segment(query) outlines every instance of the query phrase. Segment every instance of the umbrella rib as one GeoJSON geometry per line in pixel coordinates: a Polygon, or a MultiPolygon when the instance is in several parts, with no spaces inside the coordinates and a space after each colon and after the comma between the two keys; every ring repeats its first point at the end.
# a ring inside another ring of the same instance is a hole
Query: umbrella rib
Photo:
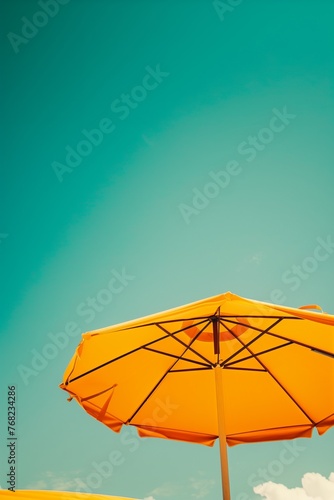
{"type": "Polygon", "coordinates": [[[295,404],[307,418],[314,426],[316,424],[313,420],[292,395],[269,369],[258,357],[255,353],[254,353],[247,347],[246,346],[240,338],[240,337],[235,336],[233,332],[224,324],[222,325],[241,343],[258,362],[267,372],[281,388],[287,395],[295,404]]]}
{"type": "MultiPolygon", "coordinates": [[[[229,319],[225,319],[227,318],[223,316],[219,316],[219,319],[222,320],[227,321],[225,322],[231,323],[237,325],[246,327],[255,331],[262,332],[263,330],[254,326],[253,326],[249,324],[238,321],[234,321],[229,319]]],[[[239,316],[238,317],[239,319],[239,316]]]]}
{"type": "MultiPolygon", "coordinates": [[[[287,342],[278,346],[273,347],[259,352],[255,354],[260,355],[279,349],[290,345],[294,342],[291,341],[289,342],[287,342]]],[[[252,354],[243,358],[232,362],[227,364],[225,363],[223,364],[224,368],[228,368],[233,365],[253,358],[252,354]]]]}
{"type": "MultiPolygon", "coordinates": [[[[225,318],[230,317],[230,316],[220,316],[220,319],[236,325],[238,325],[246,327],[249,329],[263,333],[263,330],[254,326],[250,324],[248,324],[238,321],[227,319],[225,318]]],[[[272,328],[278,323],[282,320],[292,319],[296,319],[300,320],[302,318],[292,317],[277,317],[261,316],[262,319],[278,319],[279,321],[273,323],[270,328],[272,328]]],[[[241,317],[248,318],[254,318],[254,316],[239,316],[238,314],[237,318],[243,318],[241,317]]],[[[231,316],[235,318],[237,316],[231,316]]],[[[258,339],[254,339],[253,341],[254,341],[258,339]]]]}
{"type": "MultiPolygon", "coordinates": [[[[241,342],[242,346],[242,347],[230,356],[224,361],[222,366],[223,366],[228,362],[234,358],[243,351],[249,346],[260,338],[266,333],[268,333],[270,329],[277,325],[283,319],[281,318],[280,318],[267,328],[264,330],[258,330],[262,332],[247,344],[245,344],[241,342]]],[[[227,327],[225,328],[227,328],[230,333],[232,331],[227,327]]],[[[235,337],[234,333],[233,336],[235,337]]]]}
{"type": "Polygon", "coordinates": [[[224,369],[239,370],[249,371],[266,372],[266,370],[264,369],[256,368],[252,368],[238,367],[227,365],[229,366],[224,366],[224,369]]]}
{"type": "Polygon", "coordinates": [[[300,346],[311,350],[320,354],[329,356],[334,358],[334,354],[330,352],[323,349],[319,349],[310,345],[304,343],[296,340],[290,339],[289,338],[276,333],[270,332],[268,332],[268,334],[277,338],[284,340],[293,342],[295,344],[300,346]]]}
{"type": "Polygon", "coordinates": [[[262,318],[271,319],[287,319],[300,320],[304,318],[301,318],[293,316],[283,316],[263,315],[245,315],[235,314],[233,315],[224,315],[220,317],[223,318],[236,318],[234,317],[243,318],[257,318],[264,319],[262,318]]]}
{"type": "Polygon", "coordinates": [[[91,399],[96,398],[96,397],[101,395],[113,389],[117,386],[117,383],[114,383],[112,386],[99,392],[85,397],[86,398],[81,398],[80,401],[89,401],[91,399]]]}
{"type": "MultiPolygon", "coordinates": [[[[264,331],[260,328],[253,326],[250,324],[249,324],[234,320],[226,319],[226,317],[222,316],[220,316],[220,320],[223,320],[229,323],[246,327],[252,330],[260,332],[262,332],[264,331]]],[[[278,318],[278,321],[273,324],[272,326],[283,319],[285,318],[278,318]]],[[[264,317],[267,319],[272,319],[274,318],[270,318],[264,317]]],[[[238,318],[240,318],[239,315],[238,318]]],[[[248,317],[251,318],[251,316],[248,317]]],[[[264,318],[263,316],[262,319],[264,318]]]]}
{"type": "Polygon", "coordinates": [[[320,349],[312,348],[311,349],[312,351],[319,354],[327,356],[331,358],[334,358],[334,354],[329,353],[320,349]]]}
{"type": "MultiPolygon", "coordinates": [[[[192,325],[177,332],[172,333],[165,329],[162,325],[158,324],[156,326],[166,333],[172,338],[176,341],[180,343],[185,347],[186,347],[194,354],[199,357],[204,361],[211,366],[213,366],[210,360],[191,347],[192,341],[188,346],[186,343],[174,336],[175,334],[185,330],[185,329],[195,326],[193,325],[192,325]]],[[[200,333],[210,324],[210,320],[201,331],[200,333]]],[[[197,333],[193,340],[197,339],[198,335],[197,333]]]]}
{"type": "MultiPolygon", "coordinates": [[[[183,332],[187,330],[200,325],[204,323],[210,322],[209,318],[207,317],[204,319],[203,319],[197,323],[192,323],[189,325],[185,327],[183,327],[179,329],[174,332],[169,332],[168,330],[164,329],[162,330],[168,333],[168,335],[175,335],[179,333],[183,332]]],[[[189,320],[179,320],[184,322],[187,321],[193,321],[193,319],[189,320]]],[[[160,323],[157,323],[154,325],[160,327],[160,323]]]]}
{"type": "MultiPolygon", "coordinates": [[[[154,326],[160,324],[165,324],[179,322],[199,320],[207,320],[211,315],[209,314],[205,316],[195,317],[179,318],[171,320],[165,320],[141,324],[139,325],[131,326],[118,330],[123,331],[131,329],[135,329],[150,326],[154,326]]],[[[235,318],[236,316],[239,318],[249,318],[284,319],[300,320],[304,318],[300,318],[291,316],[275,316],[269,315],[271,316],[255,315],[237,315],[228,315],[220,316],[220,318],[235,318]]],[[[248,324],[244,326],[249,326],[248,324]]],[[[240,324],[242,323],[237,323],[240,324]]]]}
{"type": "MultiPolygon", "coordinates": [[[[193,371],[212,370],[212,366],[208,366],[206,367],[196,368],[192,368],[180,369],[170,370],[170,373],[186,372],[193,371]]],[[[183,358],[182,359],[183,361],[183,358]]]]}
{"type": "MultiPolygon", "coordinates": [[[[167,356],[178,359],[180,358],[176,355],[166,352],[154,349],[148,347],[144,347],[145,350],[167,356]]],[[[212,368],[212,366],[201,362],[182,357],[182,360],[185,361],[200,365],[206,368],[212,368]]]]}
{"type": "MultiPolygon", "coordinates": [[[[165,329],[161,328],[167,335],[164,336],[149,342],[121,355],[87,371],[81,374],[69,381],[69,376],[65,384],[66,385],[79,379],[112,363],[132,354],[148,346],[170,337],[176,333],[178,333],[188,328],[204,323],[204,320],[198,323],[185,328],[178,331],[172,334],[165,329]]],[[[183,347],[188,345],[178,339],[174,337],[176,341],[177,340],[182,343],[183,347]]],[[[211,362],[202,357],[207,363],[211,362]]],[[[191,349],[194,353],[200,355],[192,349],[191,349]]],[[[71,374],[74,371],[72,370],[71,374]]],[[[155,326],[159,326],[158,324],[155,326]]]]}
{"type": "MultiPolygon", "coordinates": [[[[119,330],[120,331],[125,331],[125,330],[141,328],[149,326],[157,326],[160,324],[166,324],[178,322],[192,321],[199,320],[199,325],[203,322],[208,320],[209,315],[205,315],[207,316],[181,318],[170,320],[164,320],[148,323],[132,326],[127,327],[119,330]]],[[[195,325],[191,325],[189,328],[193,326],[195,325]]],[[[180,330],[181,331],[184,329],[180,330]]]]}
{"type": "Polygon", "coordinates": [[[185,346],[186,347],[183,352],[172,364],[162,376],[159,380],[154,386],[149,393],[140,404],[132,415],[132,416],[126,421],[127,426],[140,410],[146,403],[161,383],[163,381],[173,368],[187,351],[190,347],[191,345],[204,330],[208,325],[211,322],[206,322],[206,323],[203,327],[195,336],[191,341],[190,344],[185,346]]]}
{"type": "Polygon", "coordinates": [[[286,429],[300,427],[309,427],[309,424],[297,424],[295,425],[288,425],[277,427],[271,427],[256,429],[254,429],[250,431],[246,431],[228,435],[227,437],[232,439],[237,437],[255,433],[260,433],[264,431],[286,429]]]}
{"type": "Polygon", "coordinates": [[[168,335],[159,338],[149,342],[121,355],[106,362],[75,377],[71,380],[67,380],[65,384],[66,385],[75,381],[85,376],[106,366],[110,364],[134,353],[150,345],[165,339],[168,338],[168,335]]]}

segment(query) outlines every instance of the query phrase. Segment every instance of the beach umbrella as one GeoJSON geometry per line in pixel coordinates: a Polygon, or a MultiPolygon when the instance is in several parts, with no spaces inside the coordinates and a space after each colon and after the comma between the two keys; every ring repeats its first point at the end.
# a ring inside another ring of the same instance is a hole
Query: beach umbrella
{"type": "Polygon", "coordinates": [[[322,312],[319,306],[305,306],[298,309],[243,298],[229,292],[173,309],[125,323],[85,333],[65,372],[61,388],[68,392],[88,413],[114,431],[119,432],[124,424],[135,426],[141,437],[156,437],[210,445],[219,437],[223,496],[224,500],[230,500],[227,445],[309,437],[315,427],[320,435],[334,425],[334,316],[322,312]]]}
{"type": "Polygon", "coordinates": [[[115,496],[102,495],[98,495],[87,493],[68,492],[62,491],[36,490],[15,490],[15,494],[13,496],[13,492],[8,490],[0,490],[0,498],[7,498],[13,500],[14,497],[17,500],[131,500],[130,498],[115,496]]]}

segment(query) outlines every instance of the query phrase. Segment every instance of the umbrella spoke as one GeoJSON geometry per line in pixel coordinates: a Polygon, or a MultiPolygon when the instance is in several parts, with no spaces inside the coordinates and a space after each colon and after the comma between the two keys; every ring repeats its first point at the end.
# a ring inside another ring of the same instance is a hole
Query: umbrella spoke
{"type": "Polygon", "coordinates": [[[229,329],[223,322],[223,326],[246,348],[253,358],[255,358],[257,361],[281,388],[287,395],[295,404],[312,424],[315,425],[315,422],[308,414],[300,404],[288,390],[271,371],[265,364],[262,360],[259,359],[257,354],[253,352],[252,351],[240,338],[240,337],[235,336],[231,329],[229,329]]]}
{"type": "Polygon", "coordinates": [[[255,368],[237,367],[232,365],[228,365],[223,367],[225,369],[238,370],[251,371],[266,372],[266,370],[261,368],[255,368]]]}
{"type": "Polygon", "coordinates": [[[283,316],[263,315],[239,315],[241,314],[227,315],[225,314],[221,317],[224,318],[232,318],[237,316],[239,318],[245,318],[270,319],[285,319],[300,320],[303,318],[299,318],[294,316],[283,316]]]}
{"type": "Polygon", "coordinates": [[[208,325],[209,323],[208,321],[204,326],[196,335],[190,342],[189,345],[185,345],[185,349],[183,352],[172,364],[160,378],[158,381],[151,390],[147,396],[137,408],[135,411],[127,421],[126,424],[130,424],[132,419],[135,417],[140,410],[150,398],[162,382],[171,371],[174,367],[182,358],[185,353],[191,348],[191,344],[195,342],[197,338],[204,330],[208,325]]]}
{"type": "MultiPolygon", "coordinates": [[[[241,326],[243,326],[249,329],[263,333],[263,329],[256,327],[248,323],[243,322],[230,319],[226,319],[228,318],[225,316],[220,316],[220,320],[226,321],[226,322],[241,326]]],[[[266,316],[264,316],[260,319],[273,319],[266,316]]],[[[244,318],[254,318],[250,316],[247,317],[244,318]]],[[[277,318],[280,320],[285,319],[283,318],[277,318]]],[[[241,316],[238,316],[238,320],[240,317],[241,316]]],[[[236,316],[233,317],[236,318],[236,316]]],[[[275,321],[274,325],[276,323],[275,321]]]]}
{"type": "MultiPolygon", "coordinates": [[[[269,332],[269,330],[275,326],[282,321],[282,318],[280,318],[276,321],[266,329],[265,330],[261,330],[256,328],[257,331],[258,329],[261,333],[256,337],[250,341],[246,344],[242,342],[241,341],[242,347],[233,354],[226,359],[221,366],[225,366],[224,365],[243,351],[249,346],[260,338],[265,334],[269,332]]],[[[222,321],[221,320],[221,324],[235,337],[236,337],[227,326],[226,327],[222,321]]]]}
{"type": "MultiPolygon", "coordinates": [[[[257,356],[282,348],[290,345],[294,343],[291,341],[281,345],[270,348],[260,352],[256,353],[257,356]]],[[[251,355],[245,357],[227,364],[225,362],[223,366],[225,368],[234,367],[232,366],[236,364],[251,359],[253,359],[253,356],[251,355]]]]}
{"type": "Polygon", "coordinates": [[[269,335],[273,336],[282,340],[290,341],[294,343],[294,344],[311,350],[320,354],[328,356],[334,358],[334,353],[332,353],[323,349],[316,348],[310,345],[290,338],[283,336],[283,335],[271,332],[268,332],[269,335]]]}
{"type": "MultiPolygon", "coordinates": [[[[164,356],[167,356],[175,358],[179,360],[180,359],[179,356],[163,351],[157,350],[158,349],[153,349],[148,347],[144,347],[144,349],[164,356]]],[[[209,368],[211,369],[212,367],[211,363],[210,365],[198,361],[192,360],[189,358],[182,357],[182,361],[186,361],[195,364],[200,365],[206,369],[209,368]]]]}
{"type": "MultiPolygon", "coordinates": [[[[208,317],[206,317],[200,321],[196,323],[192,323],[193,319],[181,320],[179,320],[184,322],[182,323],[188,322],[186,321],[191,321],[191,324],[187,325],[189,326],[184,326],[181,328],[173,332],[170,332],[166,329],[162,327],[163,331],[167,332],[169,336],[170,335],[175,335],[179,333],[183,332],[187,330],[200,325],[204,323],[208,323],[206,325],[207,327],[209,323],[210,325],[210,318],[208,317]]],[[[160,329],[161,327],[161,323],[156,323],[155,326],[158,326],[160,329]]]]}
{"type": "MultiPolygon", "coordinates": [[[[188,348],[191,352],[200,358],[204,361],[212,366],[213,366],[210,360],[194,349],[191,346],[193,342],[190,342],[190,344],[187,344],[173,335],[175,335],[175,333],[172,333],[165,329],[162,325],[159,324],[155,325],[166,333],[172,338],[176,341],[183,345],[183,346],[188,348]]],[[[204,328],[197,334],[196,335],[193,340],[197,338],[211,322],[206,321],[206,324],[204,328]]],[[[185,328],[177,332],[176,333],[178,333],[194,326],[195,325],[191,325],[191,326],[185,328]]]]}
{"type": "Polygon", "coordinates": [[[212,366],[207,366],[209,367],[194,368],[176,369],[170,370],[170,373],[175,373],[186,372],[195,371],[212,370],[212,366]]]}
{"type": "MultiPolygon", "coordinates": [[[[156,326],[160,324],[166,324],[178,322],[195,321],[195,320],[204,321],[208,320],[208,318],[217,314],[215,313],[212,315],[208,314],[204,316],[200,316],[181,318],[152,322],[138,325],[130,326],[120,329],[118,331],[132,330],[150,326],[156,326]]],[[[301,318],[290,316],[261,315],[241,315],[237,314],[238,318],[245,318],[264,319],[262,318],[271,319],[288,319],[299,320],[303,318],[301,318]]],[[[225,315],[219,317],[224,319],[228,318],[235,318],[237,315],[225,315]]],[[[258,329],[254,327],[250,327],[250,328],[258,329]]],[[[248,324],[243,326],[249,326],[248,324]]],[[[217,312],[219,308],[215,311],[217,312]]],[[[232,320],[228,320],[232,322],[232,320]]]]}
{"type": "MultiPolygon", "coordinates": [[[[74,366],[65,384],[66,385],[94,372],[110,364],[134,353],[146,347],[171,337],[178,341],[185,347],[188,345],[182,341],[174,336],[174,335],[194,326],[197,326],[201,324],[206,323],[205,327],[208,326],[208,320],[206,317],[206,321],[201,321],[194,325],[189,326],[172,333],[161,327],[158,323],[154,324],[164,331],[166,335],[142,345],[136,348],[106,362],[77,376],[70,380],[69,378],[73,371],[74,366]]],[[[205,361],[211,365],[210,361],[208,360],[195,350],[191,348],[190,349],[193,353],[199,356],[205,361]]]]}
{"type": "Polygon", "coordinates": [[[311,348],[312,351],[319,354],[332,358],[334,358],[334,354],[329,353],[319,349],[311,348]]]}
{"type": "Polygon", "coordinates": [[[180,318],[171,320],[165,320],[152,322],[133,326],[131,326],[118,330],[121,331],[138,329],[140,328],[152,326],[157,326],[160,324],[166,324],[184,322],[191,320],[192,321],[197,321],[198,319],[199,323],[198,324],[202,323],[205,321],[207,321],[210,316],[211,315],[206,315],[204,316],[180,318]]]}
{"type": "Polygon", "coordinates": [[[278,431],[282,429],[288,429],[292,427],[295,428],[303,428],[308,427],[308,425],[302,424],[296,424],[294,425],[286,425],[278,427],[270,427],[255,429],[250,430],[252,431],[246,431],[240,432],[236,434],[229,435],[229,438],[239,436],[247,436],[248,434],[259,433],[263,432],[264,431],[273,431],[277,430],[278,431]]]}
{"type": "MultiPolygon", "coordinates": [[[[139,351],[140,350],[147,346],[164,339],[169,337],[167,335],[159,338],[142,345],[136,348],[108,361],[81,374],[77,376],[72,379],[65,382],[65,386],[66,385],[94,372],[112,363],[132,354],[139,351]]],[[[74,371],[72,370],[71,374],[74,371]]]]}

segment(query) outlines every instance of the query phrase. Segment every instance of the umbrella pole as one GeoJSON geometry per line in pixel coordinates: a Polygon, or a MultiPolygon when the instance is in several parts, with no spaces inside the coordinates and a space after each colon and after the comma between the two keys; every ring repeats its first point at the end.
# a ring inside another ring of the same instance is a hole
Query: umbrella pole
{"type": "Polygon", "coordinates": [[[231,500],[229,479],[227,447],[225,426],[224,411],[223,388],[222,375],[221,371],[221,367],[218,365],[214,368],[215,372],[216,398],[217,406],[217,411],[218,427],[219,435],[220,457],[221,468],[222,488],[223,500],[231,500]]]}

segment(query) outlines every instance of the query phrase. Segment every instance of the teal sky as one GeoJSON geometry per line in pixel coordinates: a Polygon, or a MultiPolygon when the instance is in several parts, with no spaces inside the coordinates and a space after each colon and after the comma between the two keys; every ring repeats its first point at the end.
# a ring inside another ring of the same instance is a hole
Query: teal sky
{"type": "MultiPolygon", "coordinates": [[[[294,306],[317,303],[334,315],[333,138],[334,128],[333,5],[332,1],[264,0],[225,1],[229,8],[224,14],[212,1],[70,0],[55,14],[36,15],[44,1],[10,0],[1,2],[1,160],[2,168],[0,238],[1,286],[1,407],[5,409],[7,385],[18,386],[18,488],[77,489],[115,449],[121,453],[121,463],[91,492],[159,500],[220,499],[219,449],[162,440],[147,440],[115,434],[85,414],[75,402],[69,403],[58,385],[83,332],[163,310],[229,290],[246,297],[294,306]],[[95,310],[86,304],[89,298],[97,298],[116,272],[127,276],[109,301],[95,310]],[[41,355],[70,321],[76,324],[66,346],[49,348],[50,360],[41,355]],[[95,145],[87,145],[85,133],[101,126],[104,131],[94,135],[95,145]],[[83,152],[73,160],[77,166],[66,163],[67,147],[83,152]],[[45,25],[31,32],[22,18],[45,25]]],[[[238,446],[229,450],[231,484],[233,500],[256,500],[249,482],[261,482],[264,469],[273,481],[297,487],[304,472],[319,472],[327,477],[333,469],[334,430],[329,430],[323,437],[295,442],[293,462],[282,465],[280,458],[286,442],[238,446]]],[[[0,411],[1,463],[6,465],[6,423],[4,410],[0,411]]],[[[6,489],[4,473],[0,483],[6,489]]]]}

